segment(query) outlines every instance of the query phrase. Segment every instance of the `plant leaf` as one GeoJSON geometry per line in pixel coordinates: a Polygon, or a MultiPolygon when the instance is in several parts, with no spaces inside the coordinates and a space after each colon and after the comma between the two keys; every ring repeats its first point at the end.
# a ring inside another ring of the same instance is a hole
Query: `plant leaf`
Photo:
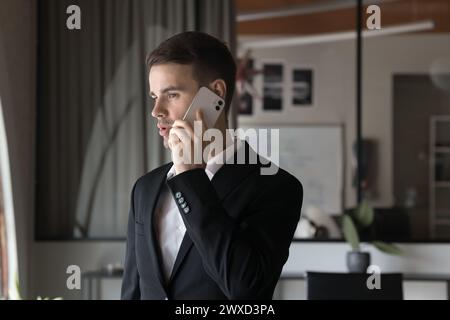
{"type": "Polygon", "coordinates": [[[385,253],[395,255],[402,255],[403,253],[403,251],[398,247],[392,244],[387,243],[379,241],[373,241],[372,244],[379,250],[385,253]]]}
{"type": "Polygon", "coordinates": [[[343,218],[342,222],[343,226],[343,233],[346,240],[351,246],[353,250],[359,250],[359,244],[360,242],[358,233],[352,219],[349,215],[344,215],[343,218]]]}
{"type": "Polygon", "coordinates": [[[355,212],[355,218],[356,220],[361,226],[366,227],[370,226],[373,222],[374,218],[374,211],[372,207],[367,200],[363,200],[357,208],[355,212]]]}

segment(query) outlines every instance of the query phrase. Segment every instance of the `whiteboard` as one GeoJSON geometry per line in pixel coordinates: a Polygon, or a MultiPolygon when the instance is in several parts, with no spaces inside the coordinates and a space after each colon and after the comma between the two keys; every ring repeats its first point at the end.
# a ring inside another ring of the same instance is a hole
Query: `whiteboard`
{"type": "Polygon", "coordinates": [[[304,194],[302,212],[312,205],[327,214],[342,214],[343,202],[343,125],[335,125],[269,126],[255,126],[240,126],[245,130],[252,128],[257,129],[259,141],[262,135],[258,129],[267,129],[265,135],[270,136],[267,150],[257,149],[258,143],[253,139],[247,139],[252,148],[266,158],[293,175],[303,184],[304,194]],[[272,141],[274,129],[279,129],[279,143],[272,141]],[[270,145],[278,143],[278,154],[270,145]]]}

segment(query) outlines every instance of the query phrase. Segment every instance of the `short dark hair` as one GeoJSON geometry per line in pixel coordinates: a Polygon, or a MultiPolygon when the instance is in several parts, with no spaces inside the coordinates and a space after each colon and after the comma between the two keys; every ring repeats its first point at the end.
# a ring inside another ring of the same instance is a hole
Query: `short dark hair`
{"type": "Polygon", "coordinates": [[[190,31],[177,34],[161,43],[156,49],[149,53],[145,61],[149,71],[153,65],[167,63],[192,64],[193,75],[195,80],[202,86],[216,79],[223,79],[226,84],[225,111],[228,112],[235,89],[236,65],[233,57],[230,51],[224,43],[218,39],[206,33],[193,31],[190,31]]]}

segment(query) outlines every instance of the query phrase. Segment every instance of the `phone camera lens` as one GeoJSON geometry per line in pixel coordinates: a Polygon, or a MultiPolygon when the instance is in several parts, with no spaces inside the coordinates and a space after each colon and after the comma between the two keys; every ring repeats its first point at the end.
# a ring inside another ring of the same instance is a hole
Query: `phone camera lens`
{"type": "Polygon", "coordinates": [[[220,108],[221,107],[217,106],[215,107],[218,112],[220,109],[220,108]]]}
{"type": "Polygon", "coordinates": [[[221,107],[223,105],[223,101],[221,100],[219,100],[218,103],[221,107]]]}

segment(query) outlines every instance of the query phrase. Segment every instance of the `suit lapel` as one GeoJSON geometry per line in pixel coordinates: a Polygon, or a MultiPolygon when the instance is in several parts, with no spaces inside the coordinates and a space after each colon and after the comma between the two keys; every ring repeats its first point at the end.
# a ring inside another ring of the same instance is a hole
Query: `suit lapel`
{"type": "MultiPolygon", "coordinates": [[[[244,164],[240,164],[237,160],[237,156],[235,152],[234,157],[234,162],[230,164],[226,163],[218,170],[211,181],[212,184],[220,200],[223,201],[229,193],[237,187],[251,172],[260,167],[256,164],[248,164],[249,157],[248,159],[249,152],[253,151],[249,146],[247,142],[245,142],[245,154],[246,156],[244,164]]],[[[193,243],[187,232],[185,234],[173,267],[170,279],[172,281],[193,244],[193,243]]]]}
{"type": "Polygon", "coordinates": [[[181,245],[174,264],[170,278],[169,282],[173,281],[172,280],[175,276],[181,264],[184,260],[187,254],[191,248],[193,244],[193,243],[187,232],[186,231],[181,244],[181,245]]]}
{"type": "Polygon", "coordinates": [[[162,288],[165,290],[166,288],[165,282],[162,270],[162,262],[160,248],[159,243],[156,236],[154,220],[156,205],[157,204],[162,187],[165,183],[168,171],[169,171],[173,163],[170,163],[163,167],[162,167],[160,171],[156,173],[154,180],[152,178],[152,185],[149,185],[146,194],[148,197],[144,211],[146,217],[150,220],[145,222],[150,231],[145,235],[148,235],[147,242],[149,244],[153,267],[156,272],[162,288]]]}

